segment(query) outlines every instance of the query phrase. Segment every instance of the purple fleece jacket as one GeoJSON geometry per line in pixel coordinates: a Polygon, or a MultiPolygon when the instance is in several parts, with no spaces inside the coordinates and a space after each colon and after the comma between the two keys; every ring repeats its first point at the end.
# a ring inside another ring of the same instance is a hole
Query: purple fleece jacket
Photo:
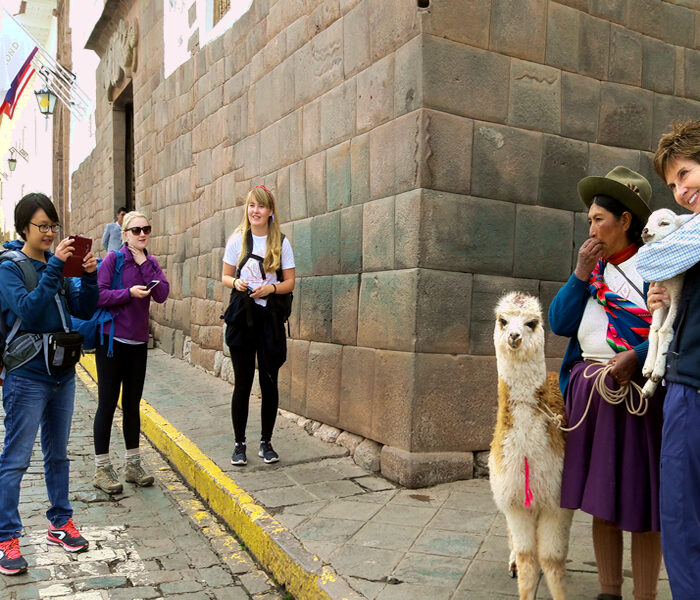
{"type": "Polygon", "coordinates": [[[125,259],[122,271],[122,288],[111,290],[110,287],[115,267],[116,253],[112,252],[107,254],[98,271],[98,284],[99,294],[98,307],[107,307],[110,313],[116,316],[114,320],[115,326],[114,337],[138,341],[148,342],[149,332],[149,308],[151,296],[157,303],[164,303],[169,293],[169,284],[155,257],[147,253],[147,259],[140,267],[136,264],[130,251],[124,245],[118,252],[122,253],[125,259]],[[147,285],[152,279],[162,282],[154,287],[149,295],[142,299],[131,297],[129,289],[135,285],[147,285]]]}

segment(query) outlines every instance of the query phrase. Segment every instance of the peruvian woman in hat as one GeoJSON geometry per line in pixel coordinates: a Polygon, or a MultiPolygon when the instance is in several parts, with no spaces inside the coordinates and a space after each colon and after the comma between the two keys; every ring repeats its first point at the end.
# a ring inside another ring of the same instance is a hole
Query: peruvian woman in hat
{"type": "Polygon", "coordinates": [[[635,600],[655,599],[661,560],[658,501],[663,391],[659,391],[648,403],[642,401],[639,387],[645,383],[640,371],[646,357],[651,316],[645,303],[647,288],[636,267],[640,236],[650,212],[651,186],[644,177],[625,167],[618,166],[604,177],[586,177],[578,183],[578,192],[588,210],[589,238],[580,246],[575,270],[550,305],[549,322],[553,332],[570,338],[560,373],[560,387],[565,398],[569,428],[562,479],[561,507],[582,510],[593,516],[592,533],[601,590],[598,600],[621,600],[623,531],[632,532],[632,565],[635,600]]]}

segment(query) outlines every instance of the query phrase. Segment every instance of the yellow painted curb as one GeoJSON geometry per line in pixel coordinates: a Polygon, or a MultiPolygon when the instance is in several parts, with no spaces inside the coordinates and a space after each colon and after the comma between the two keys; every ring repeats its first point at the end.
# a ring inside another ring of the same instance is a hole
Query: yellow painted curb
{"type": "MultiPolygon", "coordinates": [[[[332,568],[325,566],[319,558],[309,553],[291,533],[260,506],[189,439],[175,428],[142,397],[141,406],[141,430],[158,450],[163,453],[193,488],[199,493],[210,508],[232,528],[265,569],[298,600],[366,600],[364,596],[354,591],[332,568]]],[[[84,355],[77,373],[93,394],[97,377],[94,355],[84,355]]]]}

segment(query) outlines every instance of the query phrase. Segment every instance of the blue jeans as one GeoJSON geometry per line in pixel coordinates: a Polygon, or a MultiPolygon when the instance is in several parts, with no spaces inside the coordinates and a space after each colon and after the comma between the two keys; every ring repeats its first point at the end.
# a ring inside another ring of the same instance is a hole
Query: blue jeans
{"type": "Polygon", "coordinates": [[[700,488],[700,436],[697,431],[700,420],[700,391],[682,384],[670,383],[665,399],[662,437],[660,483],[660,509],[662,544],[664,559],[674,600],[697,600],[700,588],[700,488]]]}
{"type": "Polygon", "coordinates": [[[3,448],[0,454],[0,542],[17,537],[23,528],[18,510],[21,481],[30,463],[32,451],[39,427],[41,424],[41,445],[44,457],[45,482],[51,506],[45,515],[54,527],[63,526],[72,516],[73,511],[69,502],[69,464],[67,449],[74,405],[75,381],[74,376],[63,383],[49,383],[8,373],[3,386],[3,398],[5,434],[3,448]]]}

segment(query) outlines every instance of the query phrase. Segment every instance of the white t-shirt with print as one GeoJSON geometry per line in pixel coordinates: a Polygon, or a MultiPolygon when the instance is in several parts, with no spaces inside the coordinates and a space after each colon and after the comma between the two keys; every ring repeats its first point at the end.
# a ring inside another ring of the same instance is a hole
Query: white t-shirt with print
{"type": "MultiPolygon", "coordinates": [[[[280,283],[275,272],[266,272],[263,276],[258,259],[251,258],[241,267],[240,279],[248,283],[250,289],[254,289],[264,284],[275,284],[280,283]]],[[[223,262],[235,268],[240,258],[242,232],[234,232],[229,238],[226,245],[223,262]]],[[[282,243],[281,260],[281,270],[295,268],[293,250],[286,235],[282,243]]],[[[253,254],[265,258],[267,235],[261,236],[252,235],[253,241],[253,254]]],[[[267,302],[265,298],[255,299],[256,303],[262,306],[266,306],[267,302]]]]}

